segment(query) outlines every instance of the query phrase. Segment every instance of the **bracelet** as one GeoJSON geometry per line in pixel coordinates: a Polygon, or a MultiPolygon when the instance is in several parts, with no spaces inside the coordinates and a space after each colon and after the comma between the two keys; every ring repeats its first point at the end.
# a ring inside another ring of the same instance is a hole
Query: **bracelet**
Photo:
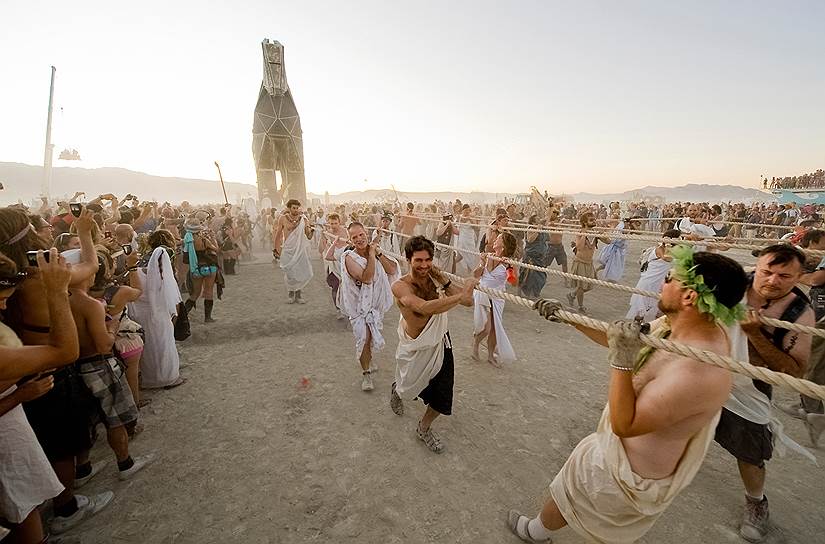
{"type": "Polygon", "coordinates": [[[625,372],[630,372],[634,371],[634,368],[629,368],[616,365],[612,363],[610,363],[610,367],[616,370],[617,370],[625,372]]]}
{"type": "Polygon", "coordinates": [[[447,282],[443,285],[442,290],[446,292],[446,291],[451,285],[451,280],[447,280],[449,281],[447,282]]]}

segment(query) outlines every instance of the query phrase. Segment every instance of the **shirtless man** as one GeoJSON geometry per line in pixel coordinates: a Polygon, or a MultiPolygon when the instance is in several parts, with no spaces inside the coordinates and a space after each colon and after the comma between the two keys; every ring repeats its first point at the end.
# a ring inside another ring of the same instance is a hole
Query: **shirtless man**
{"type": "Polygon", "coordinates": [[[454,377],[453,359],[446,312],[458,305],[473,306],[473,290],[478,281],[474,279],[465,279],[463,289],[451,284],[433,264],[434,244],[423,236],[414,236],[405,242],[404,251],[411,271],[392,284],[392,292],[398,304],[402,318],[398,327],[399,342],[396,354],[395,382],[392,386],[390,404],[394,414],[403,415],[403,400],[419,398],[428,406],[416,429],[417,436],[435,453],[442,453],[444,445],[431,430],[431,424],[440,414],[451,415],[454,377]]]}
{"type": "MultiPolygon", "coordinates": [[[[576,275],[595,279],[597,275],[593,263],[593,257],[599,241],[606,243],[610,242],[609,238],[586,234],[596,227],[597,222],[592,212],[585,212],[580,217],[580,234],[576,235],[575,239],[572,245],[575,257],[570,272],[576,275]]],[[[570,306],[577,300],[579,309],[582,313],[586,312],[583,302],[584,293],[592,289],[594,284],[581,280],[573,280],[572,286],[573,290],[566,295],[570,306]]]]}
{"type": "Polygon", "coordinates": [[[311,240],[314,226],[301,211],[301,204],[298,200],[290,199],[286,204],[286,212],[278,217],[273,232],[274,255],[280,259],[280,267],[285,271],[285,281],[288,291],[289,303],[305,303],[301,296],[301,291],[311,280],[313,271],[309,255],[309,241],[311,240]],[[305,240],[300,237],[298,233],[293,234],[298,228],[303,229],[305,240]]]}
{"type": "Polygon", "coordinates": [[[398,224],[398,228],[401,233],[411,237],[414,233],[415,229],[420,223],[420,219],[415,216],[414,206],[412,202],[408,202],[406,206],[406,214],[401,216],[398,224]]]}
{"type": "MultiPolygon", "coordinates": [[[[714,433],[721,409],[731,390],[732,376],[727,370],[668,352],[642,350],[638,322],[619,321],[611,325],[607,333],[576,325],[587,337],[609,348],[610,376],[608,402],[596,432],[580,442],[550,486],[551,497],[537,516],[531,519],[513,510],[509,513],[508,524],[512,532],[527,542],[550,542],[553,531],[568,525],[585,538],[600,542],[635,542],[647,532],[680,491],[687,486],[700,468],[714,433]]],[[[719,293],[716,303],[729,309],[737,305],[745,292],[747,279],[743,270],[734,260],[715,254],[691,252],[683,264],[697,269],[688,277],[669,276],[662,289],[659,305],[666,317],[654,322],[651,334],[728,356],[732,346],[728,331],[715,316],[701,312],[696,305],[697,289],[719,293]]],[[[543,299],[536,302],[538,312],[551,321],[561,305],[556,301],[543,299]]],[[[719,317],[733,323],[724,312],[719,317]]]]}
{"type": "MultiPolygon", "coordinates": [[[[547,244],[548,250],[547,262],[546,266],[550,266],[554,260],[561,266],[563,272],[568,272],[567,261],[567,256],[563,244],[563,234],[559,233],[550,232],[548,238],[547,244]]],[[[549,215],[547,226],[551,228],[564,228],[560,221],[560,213],[557,208],[551,207],[548,213],[549,215]]],[[[565,287],[570,287],[571,283],[569,279],[565,278],[565,287]]]]}
{"type": "MultiPolygon", "coordinates": [[[[129,453],[129,439],[126,427],[137,420],[138,410],[130,389],[125,367],[120,360],[112,355],[112,350],[120,322],[120,315],[107,318],[104,304],[88,295],[89,288],[94,284],[95,276],[69,285],[71,310],[76,324],[80,350],[75,366],[83,382],[96,402],[96,406],[106,429],[108,443],[116,457],[120,480],[127,480],[155,459],[153,454],[132,458],[129,453]]],[[[78,456],[80,466],[88,463],[88,451],[78,456]]]]}

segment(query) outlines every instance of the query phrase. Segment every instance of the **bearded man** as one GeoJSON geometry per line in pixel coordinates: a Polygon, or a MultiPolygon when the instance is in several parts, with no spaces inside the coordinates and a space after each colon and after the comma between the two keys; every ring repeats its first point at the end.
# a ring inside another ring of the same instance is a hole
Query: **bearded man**
{"type": "Polygon", "coordinates": [[[465,279],[463,289],[451,284],[433,264],[434,244],[424,236],[414,236],[405,243],[404,252],[411,271],[392,284],[392,292],[399,306],[401,317],[398,328],[399,341],[396,356],[395,381],[392,386],[390,404],[394,414],[403,415],[404,411],[403,400],[420,399],[428,406],[416,429],[417,436],[432,452],[441,453],[445,446],[431,430],[431,423],[441,414],[451,415],[454,378],[453,356],[446,312],[460,304],[468,307],[473,305],[473,290],[478,281],[474,279],[465,279]]]}
{"type": "Polygon", "coordinates": [[[287,211],[278,218],[273,233],[274,255],[279,258],[281,268],[284,272],[285,283],[288,291],[289,303],[305,304],[300,291],[310,282],[313,276],[313,270],[309,254],[313,228],[306,216],[301,211],[301,203],[295,199],[290,199],[286,204],[287,211]]]}
{"type": "MultiPolygon", "coordinates": [[[[640,322],[619,320],[610,326],[607,333],[577,325],[577,329],[596,342],[609,348],[607,359],[610,366],[608,400],[596,432],[581,440],[549,487],[552,495],[538,515],[531,519],[512,509],[507,517],[510,530],[526,542],[551,542],[552,532],[568,525],[584,538],[601,543],[632,543],[642,537],[698,472],[714,434],[722,406],[730,394],[732,379],[728,371],[681,355],[644,348],[640,338],[640,322]]],[[[741,356],[730,351],[736,344],[726,326],[734,324],[741,311],[740,303],[748,281],[741,266],[727,257],[704,252],[695,253],[685,246],[674,249],[674,268],[661,290],[660,308],[665,315],[651,325],[653,335],[723,355],[741,356]]],[[[561,304],[556,300],[540,299],[534,306],[544,318],[554,320],[561,304]]]]}

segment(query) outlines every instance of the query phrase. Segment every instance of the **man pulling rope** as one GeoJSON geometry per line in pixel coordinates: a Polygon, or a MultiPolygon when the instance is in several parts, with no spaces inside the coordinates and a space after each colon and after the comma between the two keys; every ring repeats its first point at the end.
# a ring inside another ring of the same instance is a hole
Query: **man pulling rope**
{"type": "MultiPolygon", "coordinates": [[[[539,514],[532,519],[512,509],[507,517],[510,529],[525,542],[551,542],[551,532],[569,525],[578,533],[597,542],[622,543],[634,542],[644,535],[680,492],[689,485],[704,460],[723,406],[731,391],[732,377],[728,371],[703,364],[692,358],[642,347],[639,322],[618,321],[609,327],[607,334],[579,325],[575,326],[592,340],[609,348],[608,361],[611,367],[608,402],[596,431],[580,442],[549,487],[552,495],[539,514]]],[[[682,277],[676,271],[665,280],[659,304],[664,316],[651,324],[653,335],[726,355],[731,354],[732,339],[726,327],[735,321],[748,281],[741,266],[729,258],[716,254],[700,252],[692,255],[691,275],[682,277]]],[[[541,299],[534,305],[541,315],[551,320],[562,305],[556,300],[541,299]]]]}
{"type": "Polygon", "coordinates": [[[404,250],[410,271],[392,285],[392,292],[398,303],[401,316],[398,328],[399,341],[396,353],[395,382],[392,386],[390,404],[394,414],[403,415],[403,399],[410,400],[419,398],[428,406],[417,427],[417,436],[432,452],[441,453],[445,447],[429,427],[439,415],[450,415],[452,408],[454,373],[452,347],[448,330],[447,311],[460,304],[466,306],[473,306],[473,289],[478,282],[474,279],[465,279],[463,289],[454,285],[433,265],[434,243],[422,236],[414,236],[405,243],[404,250]]]}

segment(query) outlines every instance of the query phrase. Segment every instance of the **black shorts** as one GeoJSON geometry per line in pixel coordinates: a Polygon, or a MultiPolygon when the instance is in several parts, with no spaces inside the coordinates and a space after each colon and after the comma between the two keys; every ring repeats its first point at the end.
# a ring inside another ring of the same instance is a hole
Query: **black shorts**
{"type": "Polygon", "coordinates": [[[765,461],[772,457],[773,445],[773,436],[767,426],[755,423],[745,419],[723,408],[715,434],[715,441],[738,460],[759,467],[763,467],[765,461]]]}
{"type": "Polygon", "coordinates": [[[52,461],[70,458],[91,448],[93,444],[93,426],[96,422],[97,404],[73,366],[61,368],[54,376],[54,385],[51,391],[41,397],[23,404],[26,415],[48,459],[52,461]]]}
{"type": "Polygon", "coordinates": [[[547,266],[553,263],[554,258],[559,265],[563,266],[567,266],[567,256],[563,244],[549,244],[548,242],[547,248],[548,246],[547,261],[547,266]]]}
{"type": "Polygon", "coordinates": [[[427,386],[418,396],[425,404],[440,414],[447,415],[451,415],[452,409],[454,378],[454,362],[452,350],[449,343],[449,334],[445,338],[447,343],[444,353],[442,366],[438,373],[432,378],[427,386]]]}

